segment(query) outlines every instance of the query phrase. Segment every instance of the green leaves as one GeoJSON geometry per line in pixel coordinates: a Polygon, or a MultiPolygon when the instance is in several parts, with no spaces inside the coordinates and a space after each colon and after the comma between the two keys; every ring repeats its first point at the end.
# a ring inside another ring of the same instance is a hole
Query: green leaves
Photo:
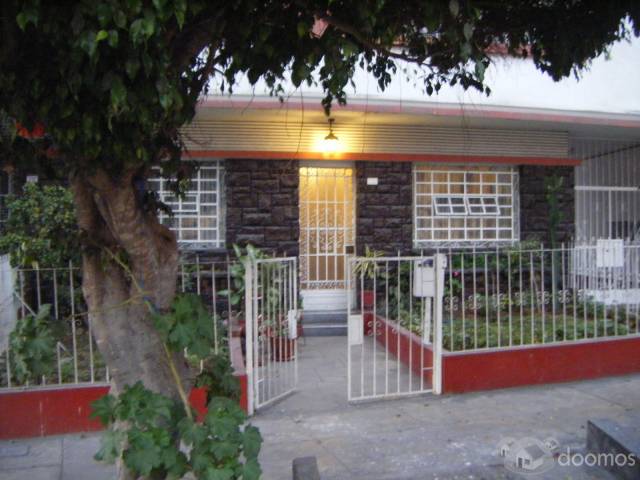
{"type": "Polygon", "coordinates": [[[183,421],[182,431],[189,430],[189,435],[183,437],[183,441],[191,448],[191,462],[196,478],[215,479],[235,479],[239,478],[248,479],[259,478],[260,470],[257,459],[262,440],[257,428],[250,426],[242,427],[246,419],[244,414],[235,401],[222,397],[215,397],[208,403],[208,412],[202,424],[186,426],[183,421]],[[244,465],[240,461],[241,455],[246,459],[244,465]]]}
{"type": "Polygon", "coordinates": [[[49,375],[53,370],[55,362],[55,340],[49,324],[50,320],[50,305],[43,305],[36,315],[28,315],[18,320],[16,327],[9,337],[10,360],[15,378],[21,383],[28,381],[35,382],[43,376],[49,375]]]}
{"type": "Polygon", "coordinates": [[[161,429],[155,429],[144,431],[136,429],[131,429],[128,435],[128,445],[123,454],[124,461],[128,468],[144,476],[150,475],[151,471],[160,467],[163,465],[165,457],[172,459],[176,453],[175,448],[168,449],[172,443],[168,431],[161,429]],[[164,450],[168,450],[172,453],[163,454],[164,450]]]}
{"type": "Polygon", "coordinates": [[[111,83],[110,95],[111,99],[111,106],[114,112],[118,112],[125,108],[127,104],[127,90],[122,80],[119,76],[113,76],[111,83]]]}
{"type": "Polygon", "coordinates": [[[130,28],[130,34],[134,44],[139,44],[146,41],[154,34],[156,25],[154,17],[149,16],[135,20],[131,25],[130,28]]]}
{"type": "Polygon", "coordinates": [[[200,297],[194,294],[184,294],[176,297],[174,301],[170,312],[165,314],[155,314],[153,317],[156,327],[171,350],[177,352],[185,350],[199,359],[203,359],[211,353],[214,339],[213,318],[205,308],[200,297]]]}
{"type": "Polygon", "coordinates": [[[222,397],[215,397],[209,403],[204,422],[198,423],[186,416],[178,404],[163,396],[150,391],[139,382],[133,386],[126,387],[120,396],[107,395],[93,403],[93,416],[101,419],[109,428],[103,437],[101,447],[95,458],[102,461],[112,462],[121,457],[126,465],[136,476],[158,475],[162,478],[182,478],[189,470],[199,479],[258,479],[261,473],[257,459],[262,441],[259,431],[253,426],[244,426],[247,417],[235,401],[222,397]],[[180,444],[187,448],[180,450],[180,444]]]}
{"type": "Polygon", "coordinates": [[[95,401],[91,404],[92,410],[91,417],[99,419],[103,425],[108,425],[114,421],[115,421],[115,409],[117,401],[115,397],[109,394],[108,394],[95,401]]]}
{"type": "Polygon", "coordinates": [[[196,378],[196,387],[206,387],[208,401],[213,397],[219,396],[230,398],[236,401],[240,399],[240,387],[239,380],[234,375],[234,373],[227,350],[221,353],[212,355],[204,361],[202,370],[196,378]]]}
{"type": "Polygon", "coordinates": [[[22,10],[18,13],[16,17],[16,21],[20,29],[24,31],[28,24],[32,24],[37,27],[38,25],[39,16],[37,8],[32,2],[26,2],[22,10]]]}
{"type": "MultiPolygon", "coordinates": [[[[103,434],[99,451],[94,456],[95,459],[107,463],[114,463],[121,456],[124,443],[126,439],[126,432],[115,430],[106,430],[103,434]]],[[[95,407],[95,402],[94,403],[94,409],[95,407]]]]}
{"type": "Polygon", "coordinates": [[[261,446],[262,442],[262,438],[257,428],[252,426],[247,426],[244,431],[244,436],[243,443],[244,453],[247,459],[253,460],[257,459],[261,446]]]}
{"type": "Polygon", "coordinates": [[[109,33],[105,30],[100,30],[96,35],[96,42],[99,42],[108,38],[109,37],[109,33]]]}

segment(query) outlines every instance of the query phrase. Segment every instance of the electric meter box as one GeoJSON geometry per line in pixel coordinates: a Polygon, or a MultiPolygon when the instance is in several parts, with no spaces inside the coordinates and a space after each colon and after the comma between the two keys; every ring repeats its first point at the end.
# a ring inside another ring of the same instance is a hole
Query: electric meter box
{"type": "MultiPolygon", "coordinates": [[[[417,297],[436,297],[436,267],[434,258],[427,258],[427,259],[416,261],[414,263],[413,288],[413,295],[417,297]]],[[[444,264],[439,272],[441,278],[437,278],[439,283],[444,282],[444,264]]]]}

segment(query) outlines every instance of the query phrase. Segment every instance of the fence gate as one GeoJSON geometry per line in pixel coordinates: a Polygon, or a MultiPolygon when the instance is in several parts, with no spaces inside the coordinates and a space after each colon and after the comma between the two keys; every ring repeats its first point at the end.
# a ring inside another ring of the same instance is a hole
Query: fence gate
{"type": "Polygon", "coordinates": [[[348,314],[348,401],[392,398],[431,392],[441,394],[442,374],[442,314],[443,308],[445,255],[417,257],[358,257],[349,260],[348,283],[350,291],[348,314]]]}
{"type": "Polygon", "coordinates": [[[297,262],[295,257],[249,260],[245,264],[246,357],[248,388],[248,414],[281,398],[295,390],[297,383],[298,370],[297,365],[298,358],[297,351],[298,318],[297,303],[298,294],[297,281],[297,262]]]}

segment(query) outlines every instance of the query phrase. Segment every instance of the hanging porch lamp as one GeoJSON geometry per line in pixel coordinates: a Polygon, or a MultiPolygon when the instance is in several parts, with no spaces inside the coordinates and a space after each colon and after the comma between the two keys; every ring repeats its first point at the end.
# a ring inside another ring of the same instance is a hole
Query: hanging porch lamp
{"type": "Polygon", "coordinates": [[[323,147],[324,153],[336,153],[339,149],[340,146],[338,137],[334,134],[333,130],[333,126],[335,119],[329,117],[328,121],[329,125],[329,132],[324,138],[323,147]]]}

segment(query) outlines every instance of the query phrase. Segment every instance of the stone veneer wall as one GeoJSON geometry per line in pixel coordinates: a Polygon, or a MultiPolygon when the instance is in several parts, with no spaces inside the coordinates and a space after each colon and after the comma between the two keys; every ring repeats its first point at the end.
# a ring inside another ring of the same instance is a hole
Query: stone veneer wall
{"type": "Polygon", "coordinates": [[[574,167],[521,166],[519,171],[520,193],[520,240],[535,240],[543,242],[548,245],[550,240],[549,231],[549,207],[545,197],[544,178],[555,174],[564,178],[564,183],[559,194],[559,202],[563,217],[560,223],[557,237],[559,242],[567,242],[573,239],[575,234],[575,195],[574,186],[575,182],[574,167]]]}
{"type": "Polygon", "coordinates": [[[299,187],[298,161],[282,160],[256,160],[230,159],[225,162],[226,190],[226,240],[228,249],[235,243],[242,244],[250,243],[271,253],[293,255],[298,255],[299,223],[298,197],[299,187]]]}
{"type": "MultiPolygon", "coordinates": [[[[228,249],[234,243],[250,243],[277,254],[297,255],[299,251],[299,166],[297,161],[283,160],[234,160],[226,160],[226,239],[228,249]]],[[[412,228],[412,164],[408,162],[378,162],[358,161],[355,166],[356,184],[356,244],[358,254],[363,254],[365,245],[395,255],[399,250],[405,255],[413,251],[412,228]],[[367,185],[367,177],[377,177],[379,183],[375,186],[367,185]]],[[[574,237],[574,167],[519,166],[520,196],[520,239],[549,242],[548,206],[544,190],[544,178],[554,174],[560,175],[565,179],[559,198],[564,216],[559,227],[558,241],[567,242],[574,237]]]]}
{"type": "Polygon", "coordinates": [[[358,161],[356,166],[356,243],[358,254],[362,254],[366,245],[373,249],[383,251],[388,254],[396,255],[399,250],[404,254],[410,253],[412,249],[412,164],[408,162],[374,162],[358,161]],[[367,185],[367,177],[377,177],[379,182],[377,186],[367,185]]]}

